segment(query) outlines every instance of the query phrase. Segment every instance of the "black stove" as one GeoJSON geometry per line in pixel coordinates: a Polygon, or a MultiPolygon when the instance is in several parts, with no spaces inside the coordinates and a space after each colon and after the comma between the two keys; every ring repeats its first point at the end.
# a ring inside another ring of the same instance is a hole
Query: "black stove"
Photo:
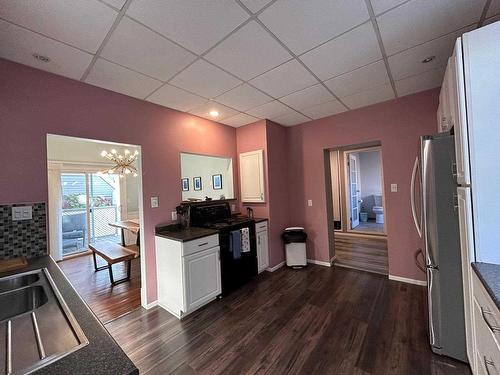
{"type": "Polygon", "coordinates": [[[258,273],[257,260],[255,226],[255,220],[241,216],[232,216],[229,203],[225,201],[210,201],[208,202],[202,202],[188,203],[189,220],[190,226],[214,229],[219,230],[219,239],[221,266],[222,295],[226,295],[246,283],[258,273]],[[248,228],[250,244],[250,252],[242,252],[237,256],[233,253],[231,245],[231,236],[233,231],[240,231],[244,228],[248,228]]]}

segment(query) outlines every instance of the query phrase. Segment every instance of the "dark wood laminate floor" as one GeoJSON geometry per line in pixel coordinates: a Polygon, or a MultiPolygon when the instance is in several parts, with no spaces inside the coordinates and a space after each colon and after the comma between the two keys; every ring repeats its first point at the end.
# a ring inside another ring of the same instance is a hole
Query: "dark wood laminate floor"
{"type": "Polygon", "coordinates": [[[334,243],[336,259],[335,262],[337,265],[388,275],[388,258],[387,241],[386,237],[380,236],[359,236],[337,232],[334,233],[334,243]]]}
{"type": "Polygon", "coordinates": [[[470,374],[467,365],[431,353],[428,343],[426,321],[425,288],[391,281],[384,276],[335,267],[308,266],[305,270],[282,269],[271,274],[265,273],[238,291],[223,299],[214,302],[180,321],[159,307],[148,310],[139,309],[109,323],[106,327],[143,374],[254,374],[258,373],[281,374],[470,374]]]}
{"type": "MultiPolygon", "coordinates": [[[[106,323],[140,307],[140,258],[133,259],[131,267],[131,280],[117,285],[113,287],[111,286],[107,269],[96,272],[94,270],[92,255],[85,255],[61,261],[58,264],[66,276],[77,291],[94,312],[101,322],[106,323]]],[[[126,275],[125,263],[113,264],[113,273],[116,281],[126,275]]],[[[98,258],[99,265],[105,264],[102,260],[98,258]]]]}

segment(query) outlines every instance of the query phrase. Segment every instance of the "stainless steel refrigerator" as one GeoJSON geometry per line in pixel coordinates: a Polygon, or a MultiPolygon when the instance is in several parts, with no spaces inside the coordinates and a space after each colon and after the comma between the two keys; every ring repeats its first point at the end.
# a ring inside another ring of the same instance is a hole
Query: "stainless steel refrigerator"
{"type": "Polygon", "coordinates": [[[455,168],[455,153],[454,136],[448,133],[421,137],[421,164],[417,159],[412,178],[412,210],[414,215],[415,223],[425,242],[425,249],[422,256],[426,264],[421,266],[427,275],[430,344],[433,352],[467,362],[465,326],[464,321],[464,304],[459,224],[457,204],[457,185],[455,168]],[[419,184],[421,192],[421,215],[418,215],[420,201],[414,197],[419,184]],[[421,184],[416,183],[419,176],[421,180],[421,184]]]}

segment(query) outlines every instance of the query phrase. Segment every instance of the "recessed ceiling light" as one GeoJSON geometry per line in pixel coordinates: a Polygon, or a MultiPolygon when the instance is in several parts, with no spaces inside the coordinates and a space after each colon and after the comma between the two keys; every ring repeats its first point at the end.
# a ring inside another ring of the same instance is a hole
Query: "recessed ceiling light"
{"type": "Polygon", "coordinates": [[[437,57],[434,56],[430,56],[421,61],[423,63],[428,63],[432,61],[437,57]]]}
{"type": "Polygon", "coordinates": [[[217,117],[219,116],[219,112],[215,110],[211,110],[209,113],[210,116],[213,117],[217,117]]]}
{"type": "Polygon", "coordinates": [[[42,62],[46,63],[50,62],[50,58],[46,56],[38,54],[39,53],[33,53],[32,57],[33,56],[36,59],[42,62]]]}

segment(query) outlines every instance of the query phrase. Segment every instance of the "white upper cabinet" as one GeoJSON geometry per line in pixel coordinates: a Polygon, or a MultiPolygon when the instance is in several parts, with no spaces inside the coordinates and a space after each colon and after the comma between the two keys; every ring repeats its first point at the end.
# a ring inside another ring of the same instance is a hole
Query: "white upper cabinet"
{"type": "Polygon", "coordinates": [[[466,103],[464,77],[464,70],[462,48],[462,39],[458,37],[455,47],[454,52],[450,60],[453,66],[453,73],[450,82],[452,86],[454,95],[453,100],[454,129],[455,137],[456,167],[457,179],[458,185],[470,185],[469,146],[467,126],[466,103]]]}
{"type": "Polygon", "coordinates": [[[450,127],[451,116],[450,112],[449,93],[449,79],[448,81],[449,73],[449,64],[448,64],[442,84],[440,93],[439,97],[438,120],[438,132],[444,132],[449,131],[450,127]]]}
{"type": "Polygon", "coordinates": [[[240,177],[241,197],[242,202],[265,202],[264,175],[263,150],[259,150],[239,154],[239,161],[240,177]]]}

